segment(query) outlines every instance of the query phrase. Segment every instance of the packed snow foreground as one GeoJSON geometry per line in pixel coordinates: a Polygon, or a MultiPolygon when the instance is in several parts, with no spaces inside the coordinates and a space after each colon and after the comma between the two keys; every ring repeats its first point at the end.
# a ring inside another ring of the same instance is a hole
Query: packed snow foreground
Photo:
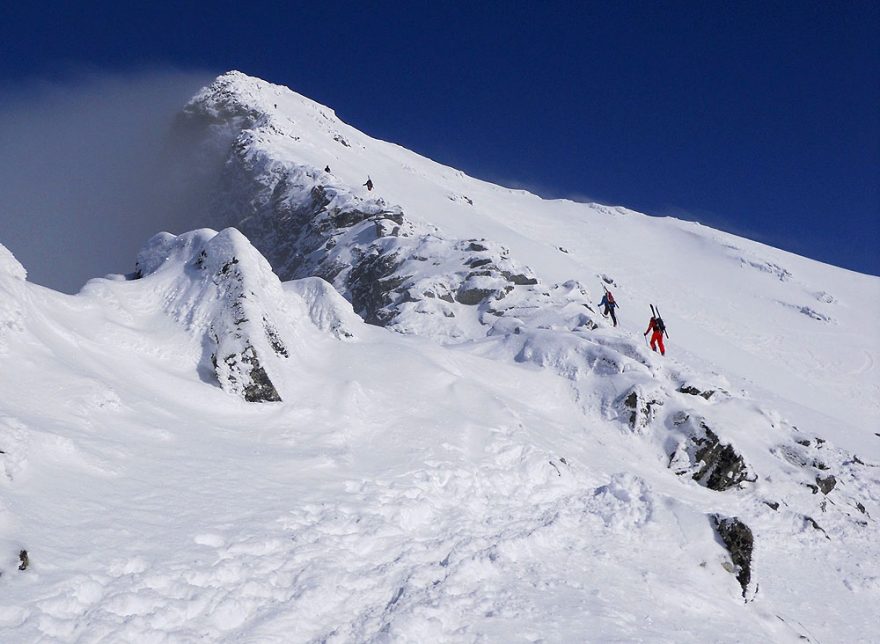
{"type": "Polygon", "coordinates": [[[201,91],[180,114],[177,132],[222,158],[211,215],[185,234],[160,233],[145,243],[131,274],[92,280],[74,297],[27,283],[25,269],[0,245],[0,637],[1,641],[274,642],[449,641],[853,642],[875,640],[880,584],[880,383],[876,326],[880,279],[826,266],[704,227],[592,204],[553,202],[481,182],[347,127],[331,111],[288,90],[232,71],[201,91]],[[660,305],[672,337],[666,358],[649,351],[642,336],[651,303],[660,305]],[[622,326],[613,329],[596,306],[603,285],[615,290],[622,326]],[[360,188],[369,173],[377,189],[360,188]]]}

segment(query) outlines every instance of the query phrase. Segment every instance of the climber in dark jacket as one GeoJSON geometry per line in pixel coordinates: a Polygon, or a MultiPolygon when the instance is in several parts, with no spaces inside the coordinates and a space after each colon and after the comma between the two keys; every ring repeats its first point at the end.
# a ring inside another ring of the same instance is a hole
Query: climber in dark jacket
{"type": "Polygon", "coordinates": [[[373,183],[369,177],[368,175],[368,178],[365,184],[363,184],[370,192],[373,188],[373,183]]]}
{"type": "Polygon", "coordinates": [[[616,302],[612,293],[606,289],[605,294],[599,305],[605,308],[603,315],[611,317],[614,326],[616,327],[618,323],[617,322],[615,312],[614,310],[619,306],[616,302]]]}

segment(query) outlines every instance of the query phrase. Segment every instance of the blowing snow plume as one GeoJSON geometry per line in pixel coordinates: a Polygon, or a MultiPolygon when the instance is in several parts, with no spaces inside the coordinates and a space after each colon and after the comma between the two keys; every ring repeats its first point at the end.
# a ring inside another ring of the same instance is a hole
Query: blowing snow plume
{"type": "Polygon", "coordinates": [[[207,72],[147,71],[128,74],[85,74],[59,82],[37,81],[25,87],[4,88],[0,116],[0,239],[28,269],[30,280],[65,292],[76,292],[89,278],[133,270],[134,257],[144,241],[160,230],[179,232],[197,226],[204,198],[210,188],[205,167],[186,156],[181,144],[169,135],[175,115],[191,96],[212,78],[207,72]]]}

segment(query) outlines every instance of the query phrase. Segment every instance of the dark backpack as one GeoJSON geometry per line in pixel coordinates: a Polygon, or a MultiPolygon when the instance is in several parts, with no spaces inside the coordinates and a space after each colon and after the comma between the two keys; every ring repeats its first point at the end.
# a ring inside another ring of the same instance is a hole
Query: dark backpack
{"type": "Polygon", "coordinates": [[[656,331],[662,334],[665,332],[665,325],[662,319],[659,316],[655,318],[655,327],[656,331]]]}

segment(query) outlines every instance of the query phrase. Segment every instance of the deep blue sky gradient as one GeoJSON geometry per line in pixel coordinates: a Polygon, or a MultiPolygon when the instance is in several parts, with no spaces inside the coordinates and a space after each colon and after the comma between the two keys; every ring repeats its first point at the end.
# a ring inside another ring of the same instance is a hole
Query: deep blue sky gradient
{"type": "Polygon", "coordinates": [[[64,78],[74,70],[123,71],[159,67],[221,71],[233,68],[287,86],[335,109],[342,119],[374,136],[387,139],[482,178],[532,190],[549,197],[571,197],[624,205],[649,213],[689,218],[821,260],[863,272],[880,273],[880,4],[874,2],[511,2],[453,3],[215,2],[209,3],[117,2],[9,2],[0,9],[0,90],[37,78],[64,78]]]}

